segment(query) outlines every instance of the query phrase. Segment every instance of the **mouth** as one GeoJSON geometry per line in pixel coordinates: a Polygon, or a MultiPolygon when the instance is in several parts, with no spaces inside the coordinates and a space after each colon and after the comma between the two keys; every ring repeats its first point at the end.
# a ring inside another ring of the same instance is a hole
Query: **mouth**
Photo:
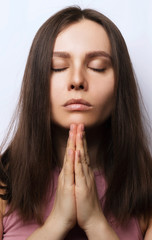
{"type": "Polygon", "coordinates": [[[83,99],[71,99],[69,100],[63,105],[67,110],[72,111],[87,111],[91,109],[92,107],[92,105],[88,102],[83,99]]]}

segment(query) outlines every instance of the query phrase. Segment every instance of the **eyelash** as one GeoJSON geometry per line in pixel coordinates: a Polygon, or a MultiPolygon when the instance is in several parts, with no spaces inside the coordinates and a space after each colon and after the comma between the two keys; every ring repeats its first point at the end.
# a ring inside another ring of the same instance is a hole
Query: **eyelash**
{"type": "Polygon", "coordinates": [[[106,68],[97,69],[95,68],[88,68],[96,72],[102,73],[100,72],[105,72],[106,68]]]}
{"type": "Polygon", "coordinates": [[[68,68],[63,68],[55,69],[51,68],[52,71],[56,72],[60,72],[66,70],[68,68]]]}
{"type": "MultiPolygon", "coordinates": [[[[99,72],[100,73],[105,71],[107,69],[105,68],[100,69],[92,68],[88,68],[96,72],[99,72]]],[[[67,69],[68,68],[64,68],[54,69],[52,68],[51,70],[55,72],[61,72],[67,69]]]]}

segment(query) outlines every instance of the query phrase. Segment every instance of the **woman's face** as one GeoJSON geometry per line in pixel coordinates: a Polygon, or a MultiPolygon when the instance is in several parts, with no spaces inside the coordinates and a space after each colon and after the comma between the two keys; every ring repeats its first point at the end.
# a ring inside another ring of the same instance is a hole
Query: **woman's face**
{"type": "Polygon", "coordinates": [[[93,127],[102,124],[110,115],[113,107],[114,97],[114,71],[111,59],[111,49],[110,42],[104,28],[100,25],[90,20],[81,20],[80,22],[72,24],[64,30],[57,36],[54,47],[51,68],[52,66],[52,72],[50,80],[50,92],[51,110],[52,122],[68,129],[71,123],[84,123],[85,127],[93,127]]]}

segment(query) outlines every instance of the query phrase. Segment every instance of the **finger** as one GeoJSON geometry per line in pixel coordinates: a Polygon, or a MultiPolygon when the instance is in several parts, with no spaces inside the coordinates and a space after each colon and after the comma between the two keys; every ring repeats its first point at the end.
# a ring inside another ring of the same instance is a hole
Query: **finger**
{"type": "Polygon", "coordinates": [[[78,187],[86,187],[87,183],[86,182],[85,174],[84,176],[81,160],[80,152],[81,151],[77,150],[75,152],[75,185],[78,187]]]}
{"type": "Polygon", "coordinates": [[[79,150],[80,152],[81,162],[83,171],[85,176],[87,177],[88,173],[88,168],[87,163],[85,157],[85,153],[83,141],[83,133],[81,132],[79,133],[77,133],[76,140],[76,150],[79,150]]]}
{"type": "Polygon", "coordinates": [[[90,160],[88,152],[87,144],[85,132],[82,134],[84,134],[83,137],[83,141],[85,156],[86,161],[89,167],[90,164],[90,160]]]}
{"type": "Polygon", "coordinates": [[[69,131],[69,135],[66,149],[64,158],[64,162],[63,167],[65,163],[67,158],[68,158],[68,152],[71,148],[74,152],[75,150],[75,134],[74,136],[73,132],[69,131]]]}
{"type": "MultiPolygon", "coordinates": [[[[88,168],[87,169],[88,171],[87,172],[89,176],[91,179],[94,178],[94,174],[90,166],[90,158],[88,152],[87,141],[86,140],[85,131],[84,134],[83,141],[84,147],[85,157],[87,166],[88,168]]],[[[89,180],[87,177],[87,182],[89,185],[89,180]]]]}
{"type": "Polygon", "coordinates": [[[81,162],[85,161],[84,149],[83,142],[83,134],[84,133],[80,132],[76,134],[76,150],[80,151],[81,158],[81,162]]]}
{"type": "Polygon", "coordinates": [[[70,124],[70,131],[71,131],[76,134],[77,130],[77,125],[75,124],[70,124]]]}
{"type": "Polygon", "coordinates": [[[76,145],[75,141],[76,139],[76,134],[77,128],[76,124],[71,124],[70,127],[69,136],[68,140],[67,147],[68,148],[75,150],[75,145],[76,145]]]}
{"type": "Polygon", "coordinates": [[[70,129],[67,142],[67,146],[65,152],[64,158],[63,165],[64,166],[67,156],[68,149],[72,149],[75,150],[75,137],[76,131],[77,127],[76,129],[76,124],[71,124],[70,127],[70,129]]]}
{"type": "Polygon", "coordinates": [[[84,160],[84,152],[83,139],[83,135],[84,125],[83,124],[79,124],[77,128],[76,139],[76,150],[79,150],[81,154],[81,161],[84,160]]]}
{"type": "Polygon", "coordinates": [[[64,181],[65,185],[69,186],[74,184],[74,150],[72,149],[68,149],[66,157],[66,161],[65,161],[63,173],[64,175],[64,181]]]}
{"type": "Polygon", "coordinates": [[[80,124],[78,124],[77,129],[77,133],[83,132],[84,130],[84,124],[82,123],[80,124]]]}

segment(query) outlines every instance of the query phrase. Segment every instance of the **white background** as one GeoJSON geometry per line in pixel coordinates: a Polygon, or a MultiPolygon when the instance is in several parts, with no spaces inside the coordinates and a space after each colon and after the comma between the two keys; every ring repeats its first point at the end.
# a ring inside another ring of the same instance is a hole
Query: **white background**
{"type": "Polygon", "coordinates": [[[1,142],[6,132],[9,123],[17,102],[27,57],[33,39],[37,31],[44,21],[57,11],[64,7],[72,5],[78,5],[83,8],[92,8],[101,12],[110,18],[118,27],[122,33],[126,41],[142,94],[146,108],[152,124],[152,42],[152,0],[74,0],[0,0],[0,142],[1,142]]]}

